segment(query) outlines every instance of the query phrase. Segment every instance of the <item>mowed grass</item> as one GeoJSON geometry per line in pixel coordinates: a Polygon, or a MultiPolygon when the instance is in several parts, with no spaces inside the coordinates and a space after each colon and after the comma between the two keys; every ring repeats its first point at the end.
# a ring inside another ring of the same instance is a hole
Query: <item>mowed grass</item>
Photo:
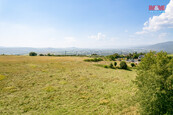
{"type": "Polygon", "coordinates": [[[55,114],[59,115],[66,114],[76,115],[99,114],[137,114],[137,106],[134,100],[135,96],[136,88],[132,81],[135,79],[136,74],[135,70],[130,71],[117,69],[108,69],[101,67],[95,65],[101,63],[108,64],[111,62],[84,62],[85,57],[50,57],[42,56],[44,57],[14,56],[0,56],[0,114],[55,114]]]}

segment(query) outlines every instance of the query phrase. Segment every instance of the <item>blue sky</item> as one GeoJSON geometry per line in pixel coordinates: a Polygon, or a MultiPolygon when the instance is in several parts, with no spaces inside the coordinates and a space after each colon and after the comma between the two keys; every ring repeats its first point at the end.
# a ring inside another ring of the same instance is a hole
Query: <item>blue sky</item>
{"type": "Polygon", "coordinates": [[[15,47],[58,47],[69,47],[92,48],[122,48],[146,45],[162,42],[168,41],[172,41],[173,31],[173,0],[0,0],[0,46],[15,47]],[[156,12],[152,13],[148,10],[149,5],[166,5],[167,7],[165,13],[156,12]]]}

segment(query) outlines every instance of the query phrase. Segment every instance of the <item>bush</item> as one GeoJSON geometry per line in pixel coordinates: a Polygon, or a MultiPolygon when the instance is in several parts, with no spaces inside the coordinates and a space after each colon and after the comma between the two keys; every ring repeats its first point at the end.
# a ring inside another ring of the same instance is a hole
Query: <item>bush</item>
{"type": "Polygon", "coordinates": [[[113,68],[113,64],[111,62],[109,66],[111,68],[113,68]]]}
{"type": "Polygon", "coordinates": [[[52,56],[52,54],[48,53],[47,56],[52,56]]]}
{"type": "Polygon", "coordinates": [[[127,65],[125,61],[121,61],[120,66],[121,69],[127,69],[127,65]]]}
{"type": "Polygon", "coordinates": [[[135,67],[135,64],[133,63],[130,64],[132,65],[130,66],[135,67]]]}
{"type": "Polygon", "coordinates": [[[138,90],[137,91],[136,96],[140,105],[140,110],[141,114],[154,115],[169,115],[173,114],[173,89],[173,59],[169,59],[167,56],[167,53],[163,52],[160,52],[156,54],[155,52],[151,52],[147,54],[146,55],[141,62],[138,67],[137,76],[135,82],[137,86],[138,90]]]}
{"type": "Polygon", "coordinates": [[[108,66],[106,65],[104,65],[104,68],[108,68],[108,66]]]}
{"type": "Polygon", "coordinates": [[[133,59],[138,59],[139,55],[138,54],[134,54],[133,57],[133,59]]]}
{"type": "Polygon", "coordinates": [[[118,62],[114,62],[114,66],[116,67],[117,63],[118,62]]]}
{"type": "Polygon", "coordinates": [[[115,61],[115,57],[111,55],[110,57],[109,55],[109,60],[111,61],[115,61]]]}
{"type": "Polygon", "coordinates": [[[44,56],[44,54],[39,54],[39,56],[44,56]]]}
{"type": "Polygon", "coordinates": [[[90,62],[96,62],[103,61],[103,59],[101,58],[96,58],[92,59],[86,59],[83,61],[90,62]]]}
{"type": "Polygon", "coordinates": [[[33,52],[31,52],[30,51],[29,56],[37,56],[37,53],[33,52]]]}

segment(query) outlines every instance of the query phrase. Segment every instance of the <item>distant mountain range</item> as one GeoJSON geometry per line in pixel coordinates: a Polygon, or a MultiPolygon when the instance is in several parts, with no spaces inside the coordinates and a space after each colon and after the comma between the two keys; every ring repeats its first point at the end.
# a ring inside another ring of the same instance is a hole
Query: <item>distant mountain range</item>
{"type": "Polygon", "coordinates": [[[173,53],[173,41],[169,41],[169,42],[160,43],[148,46],[146,48],[151,50],[160,51],[162,50],[168,52],[169,53],[173,53]]]}
{"type": "Polygon", "coordinates": [[[92,54],[105,55],[111,55],[115,53],[124,54],[126,54],[136,52],[147,52],[151,50],[157,51],[161,51],[161,50],[165,51],[169,53],[173,53],[173,41],[169,41],[169,42],[160,43],[148,46],[135,48],[117,49],[98,49],[80,48],[73,47],[67,48],[39,48],[21,47],[1,47],[0,45],[0,54],[17,55],[28,55],[30,51],[31,53],[32,51],[40,54],[41,53],[45,54],[50,53],[60,55],[88,55],[92,54]]]}

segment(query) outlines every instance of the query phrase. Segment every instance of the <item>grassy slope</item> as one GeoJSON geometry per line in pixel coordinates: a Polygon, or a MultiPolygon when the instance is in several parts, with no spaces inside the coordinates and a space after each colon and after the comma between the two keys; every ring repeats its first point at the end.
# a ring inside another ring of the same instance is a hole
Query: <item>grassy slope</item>
{"type": "Polygon", "coordinates": [[[173,57],[173,54],[169,54],[167,55],[173,57]]]}
{"type": "Polygon", "coordinates": [[[131,80],[135,79],[135,71],[133,71],[107,69],[93,65],[95,64],[104,63],[110,63],[108,62],[91,63],[83,61],[84,57],[39,57],[17,56],[0,56],[0,76],[4,75],[0,81],[0,114],[22,114],[42,114],[46,113],[53,114],[114,114],[135,114],[137,109],[134,105],[135,103],[132,98],[136,89],[131,80]]]}

